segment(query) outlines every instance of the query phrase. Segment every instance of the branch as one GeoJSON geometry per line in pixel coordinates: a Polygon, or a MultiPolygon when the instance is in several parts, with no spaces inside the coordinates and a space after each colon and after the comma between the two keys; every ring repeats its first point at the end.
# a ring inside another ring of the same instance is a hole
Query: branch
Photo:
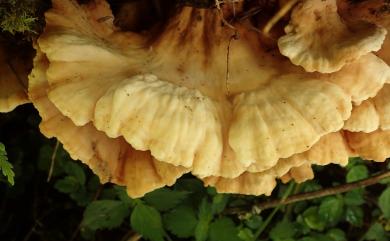
{"type": "MultiPolygon", "coordinates": [[[[309,200],[337,194],[347,192],[356,189],[376,184],[381,180],[390,177],[390,170],[385,172],[371,177],[366,179],[354,182],[333,187],[327,188],[317,191],[304,193],[293,195],[284,200],[282,199],[267,201],[256,204],[252,206],[252,210],[263,210],[277,207],[280,205],[285,205],[302,201],[309,200]]],[[[247,212],[245,210],[237,208],[238,209],[233,209],[228,213],[233,214],[241,214],[247,212]]]]}

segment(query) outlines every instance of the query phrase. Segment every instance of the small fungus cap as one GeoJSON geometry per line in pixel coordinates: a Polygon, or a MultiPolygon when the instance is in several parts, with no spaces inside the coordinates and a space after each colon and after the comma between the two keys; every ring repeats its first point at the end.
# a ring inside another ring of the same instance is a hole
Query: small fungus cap
{"type": "Polygon", "coordinates": [[[282,36],[278,41],[278,45],[281,53],[289,58],[293,64],[301,66],[308,72],[312,72],[317,71],[323,73],[331,73],[340,70],[345,64],[353,62],[369,52],[379,50],[383,42],[387,32],[385,28],[368,23],[360,23],[359,26],[351,30],[344,24],[337,12],[336,0],[305,0],[295,6],[292,12],[290,22],[285,28],[286,35],[282,36]]]}

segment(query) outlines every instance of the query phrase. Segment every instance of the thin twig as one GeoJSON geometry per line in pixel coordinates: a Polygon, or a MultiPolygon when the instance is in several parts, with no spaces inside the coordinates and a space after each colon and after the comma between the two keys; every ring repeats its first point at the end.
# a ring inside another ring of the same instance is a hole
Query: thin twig
{"type": "Polygon", "coordinates": [[[57,139],[51,158],[51,163],[47,179],[47,182],[50,182],[51,179],[53,174],[55,163],[56,158],[59,146],[59,142],[57,139]]]}
{"type": "MultiPolygon", "coordinates": [[[[253,240],[257,240],[260,236],[262,233],[270,223],[275,215],[279,210],[282,206],[281,204],[278,204],[267,218],[256,232],[254,235],[254,236],[253,240]]],[[[291,182],[288,187],[284,194],[283,193],[282,201],[287,199],[288,197],[294,189],[295,184],[292,182],[291,182]]]]}
{"type": "Polygon", "coordinates": [[[221,6],[221,2],[222,4],[221,0],[215,0],[215,5],[222,21],[225,25],[234,30],[236,30],[236,28],[227,21],[224,17],[224,16],[221,6]]]}
{"type": "Polygon", "coordinates": [[[279,10],[267,23],[262,30],[263,34],[267,36],[269,32],[276,23],[290,11],[299,0],[289,0],[287,3],[282,6],[279,10]]]}
{"type": "MultiPolygon", "coordinates": [[[[284,200],[282,199],[275,200],[263,202],[256,204],[251,207],[252,209],[263,210],[272,208],[276,207],[280,205],[284,205],[303,201],[315,199],[327,196],[334,195],[350,191],[356,189],[376,184],[383,179],[390,178],[390,170],[385,172],[360,181],[353,182],[333,187],[327,188],[317,191],[304,193],[290,196],[290,197],[284,200]]],[[[242,209],[236,209],[229,212],[231,214],[240,214],[248,211],[242,209]]]]}

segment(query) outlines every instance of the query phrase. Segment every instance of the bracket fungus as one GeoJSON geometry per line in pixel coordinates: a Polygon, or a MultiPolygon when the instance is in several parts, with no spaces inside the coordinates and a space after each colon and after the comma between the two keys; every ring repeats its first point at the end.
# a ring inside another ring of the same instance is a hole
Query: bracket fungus
{"type": "MultiPolygon", "coordinates": [[[[258,195],[271,193],[278,178],[302,181],[312,177],[311,165],[346,164],[350,155],[365,154],[366,143],[358,143],[360,133],[345,133],[341,130],[349,127],[344,123],[358,111],[352,109],[375,98],[386,82],[390,82],[390,67],[372,52],[380,49],[387,30],[372,24],[365,24],[363,28],[351,30],[344,25],[337,14],[335,0],[305,0],[293,9],[286,36],[279,38],[279,48],[268,49],[248,19],[226,23],[225,18],[240,11],[239,5],[232,11],[230,4],[223,5],[221,9],[211,8],[180,7],[164,26],[157,30],[140,33],[121,30],[114,25],[114,17],[107,2],[96,0],[81,5],[73,0],[53,0],[53,7],[46,14],[46,27],[36,44],[37,55],[34,61],[34,68],[29,77],[29,97],[42,116],[41,130],[47,137],[57,137],[75,160],[79,159],[87,164],[105,181],[126,185],[129,195],[138,197],[158,187],[173,184],[182,174],[190,172],[219,191],[258,195]],[[328,37],[325,31],[336,31],[336,37],[328,37]],[[310,16],[309,22],[302,16],[310,16]],[[303,50],[309,53],[299,56],[303,50]],[[352,150],[347,140],[352,142],[352,150]]],[[[385,100],[383,112],[378,111],[379,116],[387,116],[387,99],[378,97],[378,101],[385,100]]]]}

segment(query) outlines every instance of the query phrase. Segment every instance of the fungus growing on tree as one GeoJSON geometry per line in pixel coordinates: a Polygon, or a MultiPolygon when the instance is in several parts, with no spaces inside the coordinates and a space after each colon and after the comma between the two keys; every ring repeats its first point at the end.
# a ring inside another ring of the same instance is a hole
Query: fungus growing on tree
{"type": "MultiPolygon", "coordinates": [[[[130,196],[139,196],[160,186],[173,184],[182,174],[189,172],[203,179],[206,185],[216,186],[218,191],[251,194],[270,194],[276,183],[275,179],[287,174],[298,180],[309,178],[311,164],[325,165],[329,163],[346,164],[351,152],[340,130],[351,116],[352,106],[374,97],[390,76],[389,66],[370,52],[379,49],[387,30],[367,24],[355,34],[341,23],[332,0],[316,4],[329,6],[329,19],[337,25],[339,39],[346,45],[334,46],[335,41],[323,42],[313,49],[326,59],[327,64],[310,63],[305,70],[312,71],[319,66],[322,73],[308,73],[280,54],[278,49],[268,49],[248,19],[227,24],[226,20],[242,8],[237,5],[233,12],[230,4],[225,4],[221,10],[180,6],[161,31],[144,33],[126,32],[114,26],[111,10],[105,0],[96,0],[82,6],[72,0],[53,0],[53,8],[46,13],[46,29],[37,42],[37,55],[30,78],[29,95],[42,117],[41,130],[46,136],[58,138],[74,159],[80,159],[87,164],[105,181],[126,185],[130,196]],[[327,48],[334,50],[341,47],[335,57],[328,53],[327,48]],[[73,135],[79,136],[78,141],[74,141],[73,135]],[[360,66],[370,66],[369,70],[360,66]]],[[[298,5],[293,11],[291,23],[299,25],[297,16],[303,5],[298,5]]],[[[278,42],[283,54],[283,37],[278,42]]],[[[309,1],[304,1],[303,6],[310,5],[309,1]]]]}

